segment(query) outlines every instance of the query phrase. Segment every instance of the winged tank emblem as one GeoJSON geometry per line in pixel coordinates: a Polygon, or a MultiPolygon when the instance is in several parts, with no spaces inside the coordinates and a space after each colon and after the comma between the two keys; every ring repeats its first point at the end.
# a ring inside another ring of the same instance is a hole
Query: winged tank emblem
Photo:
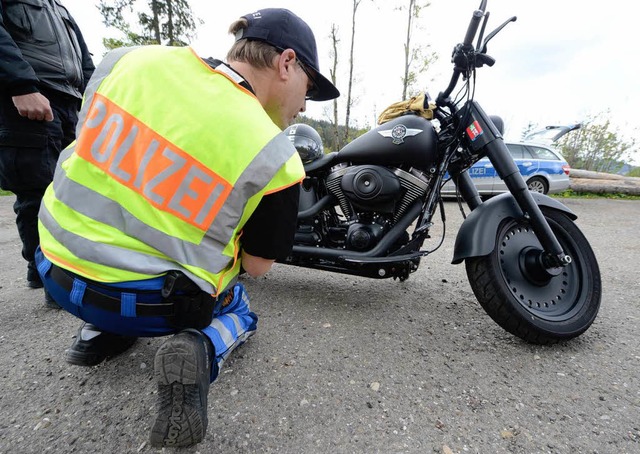
{"type": "Polygon", "coordinates": [[[404,143],[404,138],[407,137],[415,136],[423,132],[423,129],[408,128],[401,124],[399,124],[388,130],[382,130],[377,132],[384,137],[388,137],[392,138],[392,143],[398,145],[404,143]]]}

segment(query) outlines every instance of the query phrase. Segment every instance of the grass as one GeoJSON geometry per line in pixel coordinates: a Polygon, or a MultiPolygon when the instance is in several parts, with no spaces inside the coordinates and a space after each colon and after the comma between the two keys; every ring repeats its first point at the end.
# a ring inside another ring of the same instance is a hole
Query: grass
{"type": "Polygon", "coordinates": [[[9,191],[7,191],[0,189],[0,196],[4,196],[13,195],[13,193],[9,191]]]}
{"type": "Polygon", "coordinates": [[[595,199],[599,199],[603,198],[606,199],[629,200],[640,200],[640,196],[626,194],[620,193],[597,193],[577,192],[570,189],[559,193],[552,194],[549,196],[556,198],[574,198],[595,199]]]}

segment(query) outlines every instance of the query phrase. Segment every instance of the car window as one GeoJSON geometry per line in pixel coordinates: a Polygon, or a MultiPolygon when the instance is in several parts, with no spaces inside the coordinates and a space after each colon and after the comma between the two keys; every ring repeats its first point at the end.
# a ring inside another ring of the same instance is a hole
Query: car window
{"type": "Polygon", "coordinates": [[[530,153],[525,146],[517,144],[507,144],[508,150],[509,148],[510,153],[514,159],[531,159],[532,157],[530,153]]]}
{"type": "Polygon", "coordinates": [[[534,146],[528,146],[528,148],[531,152],[534,158],[544,160],[560,160],[551,150],[545,148],[534,146]]]}

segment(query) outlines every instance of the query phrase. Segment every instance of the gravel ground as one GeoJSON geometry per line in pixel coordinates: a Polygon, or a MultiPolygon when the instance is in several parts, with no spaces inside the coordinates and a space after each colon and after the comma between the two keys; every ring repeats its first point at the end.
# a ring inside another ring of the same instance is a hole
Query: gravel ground
{"type": "MultiPolygon", "coordinates": [[[[209,394],[209,430],[203,443],[182,452],[263,453],[640,453],[640,344],[637,333],[640,312],[637,258],[640,254],[640,201],[565,199],[565,203],[579,216],[578,223],[593,245],[601,267],[604,291],[601,311],[593,326],[581,337],[565,344],[545,347],[526,344],[502,330],[480,309],[467,282],[463,266],[450,265],[453,243],[461,217],[455,204],[447,202],[448,226],[442,249],[423,260],[420,270],[405,282],[366,279],[278,265],[264,278],[246,281],[254,310],[260,315],[259,333],[231,357],[209,394]]],[[[153,379],[153,356],[162,339],[140,339],[131,351],[90,369],[66,365],[62,353],[70,344],[80,322],[69,314],[44,308],[42,291],[26,289],[25,272],[11,206],[14,197],[0,197],[0,378],[0,453],[159,453],[147,443],[156,391],[153,379]]]]}

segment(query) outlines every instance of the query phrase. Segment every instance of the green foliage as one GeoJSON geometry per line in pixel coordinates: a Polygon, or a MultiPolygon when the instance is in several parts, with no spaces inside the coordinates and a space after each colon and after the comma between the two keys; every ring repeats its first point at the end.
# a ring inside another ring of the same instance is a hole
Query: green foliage
{"type": "Polygon", "coordinates": [[[633,177],[640,177],[640,167],[633,167],[626,175],[626,176],[633,177]]]}
{"type": "Polygon", "coordinates": [[[588,199],[603,198],[607,199],[630,200],[640,200],[640,196],[626,194],[620,193],[600,193],[578,192],[568,189],[559,193],[551,194],[549,195],[553,198],[581,198],[588,199]]]}
{"type": "Polygon", "coordinates": [[[125,46],[153,44],[163,44],[173,46],[185,46],[195,35],[195,31],[198,24],[202,24],[202,20],[194,17],[188,1],[182,0],[100,0],[98,7],[103,18],[103,23],[108,26],[119,30],[123,36],[119,38],[103,38],[103,44],[107,50],[125,46]],[[137,16],[137,22],[133,19],[137,16]]]}
{"type": "MultiPolygon", "coordinates": [[[[313,127],[319,134],[322,139],[325,152],[326,153],[340,150],[334,133],[335,129],[333,123],[323,120],[318,120],[300,115],[297,120],[301,123],[307,124],[313,127]]],[[[368,131],[368,129],[363,129],[349,128],[349,136],[351,139],[358,137],[368,131]]],[[[339,125],[339,137],[344,137],[346,129],[344,125],[339,125]]]]}
{"type": "Polygon", "coordinates": [[[0,189],[0,196],[4,196],[13,195],[13,193],[9,191],[7,191],[0,189]]]}
{"type": "Polygon", "coordinates": [[[147,39],[139,35],[133,33],[129,33],[124,39],[108,38],[103,38],[103,44],[106,49],[110,50],[122,47],[131,46],[144,45],[157,44],[156,40],[147,39]]]}
{"type": "Polygon", "coordinates": [[[635,139],[625,140],[617,129],[615,129],[608,118],[609,112],[590,117],[585,120],[581,129],[568,133],[559,140],[558,144],[565,158],[571,166],[575,168],[600,172],[614,173],[618,172],[636,149],[637,144],[635,139]]]}

